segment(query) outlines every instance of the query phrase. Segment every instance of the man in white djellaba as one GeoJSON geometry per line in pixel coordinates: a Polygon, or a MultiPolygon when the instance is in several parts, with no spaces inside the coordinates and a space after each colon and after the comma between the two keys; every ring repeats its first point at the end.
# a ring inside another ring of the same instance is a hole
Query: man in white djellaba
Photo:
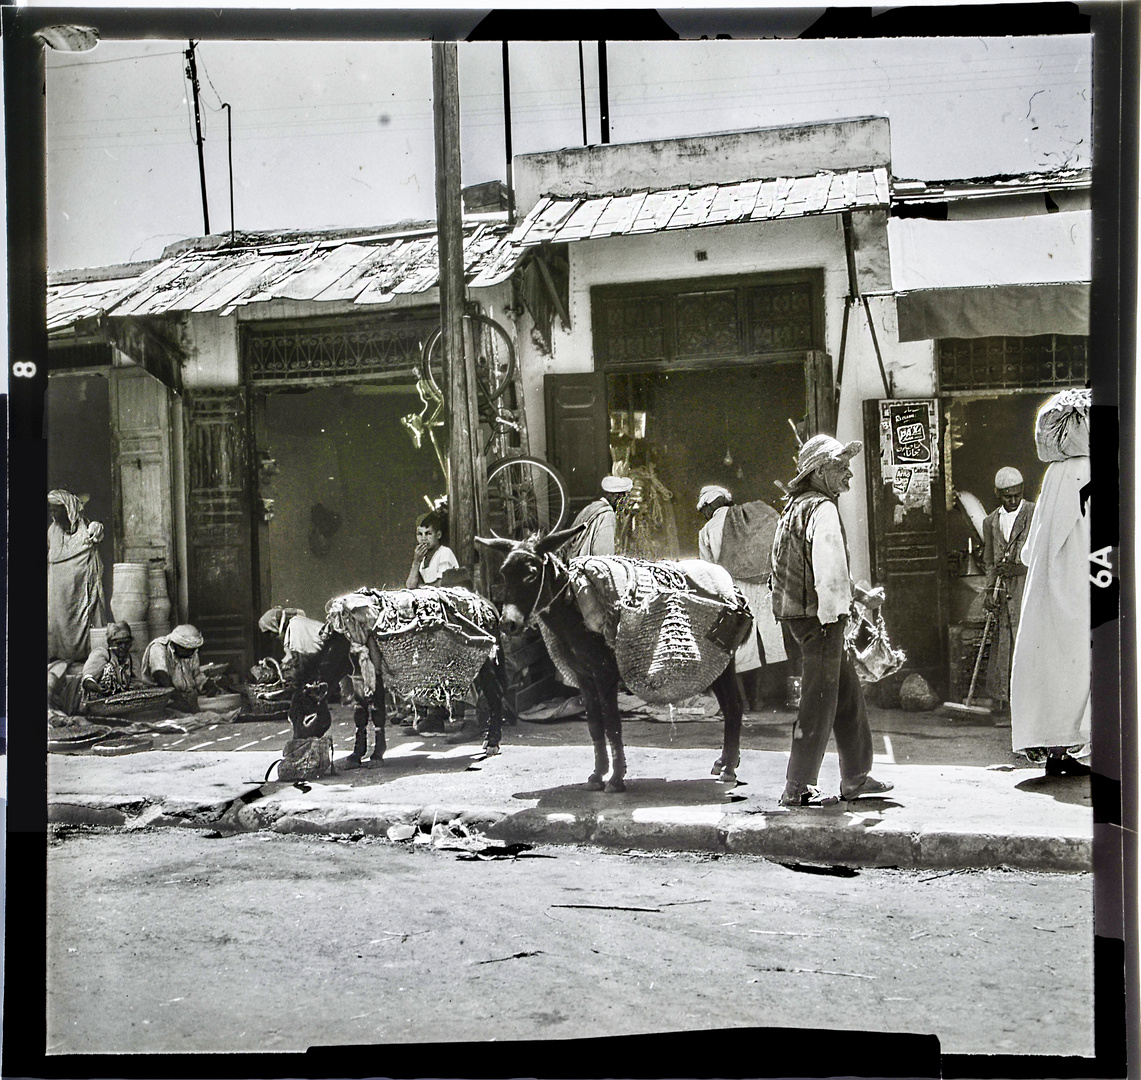
{"type": "Polygon", "coordinates": [[[1044,767],[1051,776],[1089,775],[1091,722],[1091,672],[1089,567],[1090,545],[1089,502],[1083,491],[1091,479],[1089,451],[1091,390],[1073,389],[1058,393],[1043,405],[1036,416],[1035,435],[1039,459],[1049,462],[1020,559],[1028,568],[1012,663],[1011,682],[1012,749],[1044,767]]]}

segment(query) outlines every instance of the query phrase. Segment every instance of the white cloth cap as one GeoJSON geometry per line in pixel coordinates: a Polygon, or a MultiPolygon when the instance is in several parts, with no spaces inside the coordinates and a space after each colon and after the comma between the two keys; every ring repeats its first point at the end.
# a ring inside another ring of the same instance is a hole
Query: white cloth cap
{"type": "Polygon", "coordinates": [[[622,493],[631,490],[632,486],[632,482],[631,478],[612,475],[606,475],[601,482],[601,487],[604,492],[613,493],[622,493]]]}
{"type": "Polygon", "coordinates": [[[715,501],[720,497],[732,502],[733,497],[730,491],[726,488],[720,485],[706,485],[701,488],[697,502],[696,507],[699,510],[715,501]]]}
{"type": "Polygon", "coordinates": [[[1010,467],[1004,467],[997,472],[994,483],[996,490],[1003,490],[1021,485],[1025,482],[1022,475],[1016,468],[1010,467]]]}

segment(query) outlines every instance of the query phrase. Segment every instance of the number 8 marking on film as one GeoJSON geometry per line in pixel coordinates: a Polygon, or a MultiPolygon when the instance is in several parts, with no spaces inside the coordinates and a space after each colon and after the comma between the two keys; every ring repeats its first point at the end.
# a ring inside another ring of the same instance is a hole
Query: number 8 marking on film
{"type": "Polygon", "coordinates": [[[14,377],[25,378],[31,378],[35,376],[37,371],[37,367],[35,363],[30,361],[16,361],[12,366],[12,373],[14,377]]]}

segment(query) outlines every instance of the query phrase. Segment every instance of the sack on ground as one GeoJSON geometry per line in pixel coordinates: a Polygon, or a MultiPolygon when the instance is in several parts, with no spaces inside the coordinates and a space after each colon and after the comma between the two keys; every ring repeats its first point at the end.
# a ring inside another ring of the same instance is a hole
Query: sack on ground
{"type": "Polygon", "coordinates": [[[292,739],[287,742],[283,750],[283,758],[278,765],[277,774],[281,781],[314,780],[332,773],[333,744],[331,737],[324,736],[318,738],[292,739]]]}

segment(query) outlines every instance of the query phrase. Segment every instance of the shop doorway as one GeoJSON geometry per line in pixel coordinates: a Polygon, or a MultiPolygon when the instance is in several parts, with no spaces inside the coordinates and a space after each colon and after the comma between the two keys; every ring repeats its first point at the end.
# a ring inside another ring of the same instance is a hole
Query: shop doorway
{"type": "Polygon", "coordinates": [[[446,491],[446,482],[430,445],[416,449],[400,418],[423,407],[411,385],[358,384],[267,393],[254,405],[263,520],[257,525],[261,611],[273,605],[302,607],[311,617],[322,618],[327,600],[358,587],[403,588],[412,561],[416,518],[428,509],[424,496],[435,499],[446,491]]]}
{"type": "Polygon", "coordinates": [[[958,498],[959,510],[947,516],[947,548],[958,572],[966,570],[969,549],[981,569],[981,537],[967,510],[976,499],[987,515],[998,507],[998,500],[994,493],[994,476],[1001,467],[1009,466],[1018,469],[1025,481],[1025,499],[1036,500],[1046,468],[1037,455],[1034,437],[1034,424],[1037,411],[1056,391],[984,397],[957,397],[944,400],[945,422],[949,443],[948,480],[956,496],[965,494],[968,498],[958,498]]]}
{"type": "Polygon", "coordinates": [[[642,515],[653,525],[652,550],[641,553],[660,558],[697,557],[697,536],[705,520],[694,508],[702,485],[716,483],[729,488],[739,503],[761,499],[777,507],[783,495],[776,482],[786,484],[794,472],[798,444],[794,424],[802,423],[805,413],[805,366],[803,358],[707,370],[608,374],[607,381],[611,456],[615,462],[626,461],[635,477],[640,471],[652,478],[657,496],[642,515]]]}
{"type": "Polygon", "coordinates": [[[116,511],[113,495],[109,383],[104,374],[76,373],[49,377],[45,413],[45,437],[47,442],[48,490],[65,489],[86,500],[82,514],[90,521],[99,521],[104,525],[105,537],[100,547],[104,568],[103,583],[106,617],[110,617],[109,605],[116,548],[116,511]]]}

